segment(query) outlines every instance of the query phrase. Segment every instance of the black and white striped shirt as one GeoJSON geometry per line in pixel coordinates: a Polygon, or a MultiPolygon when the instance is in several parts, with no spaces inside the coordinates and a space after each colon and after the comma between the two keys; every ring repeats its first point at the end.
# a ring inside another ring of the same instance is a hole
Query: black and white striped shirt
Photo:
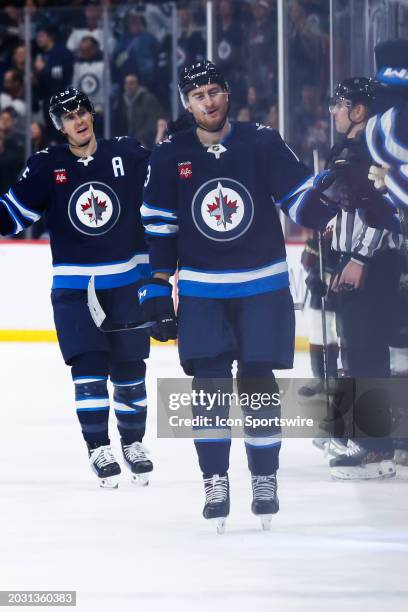
{"type": "Polygon", "coordinates": [[[370,259],[377,253],[389,249],[399,248],[400,244],[400,235],[386,230],[369,227],[361,218],[358,210],[348,211],[341,210],[333,220],[328,224],[333,226],[332,247],[333,250],[344,254],[351,254],[356,260],[361,261],[370,259]]]}

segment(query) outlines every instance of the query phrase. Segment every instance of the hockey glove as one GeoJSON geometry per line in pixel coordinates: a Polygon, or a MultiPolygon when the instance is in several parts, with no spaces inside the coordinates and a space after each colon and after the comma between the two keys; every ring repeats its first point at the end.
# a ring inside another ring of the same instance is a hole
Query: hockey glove
{"type": "Polygon", "coordinates": [[[325,296],[327,292],[327,286],[325,282],[321,280],[317,274],[309,274],[305,281],[306,285],[310,291],[311,295],[321,298],[325,296]]]}
{"type": "Polygon", "coordinates": [[[326,170],[317,175],[314,180],[314,189],[320,193],[325,202],[329,205],[336,205],[346,210],[349,209],[355,209],[355,204],[351,201],[350,192],[345,177],[346,161],[341,168],[326,170]]]}
{"type": "Polygon", "coordinates": [[[168,282],[162,279],[156,278],[144,279],[139,287],[138,294],[139,302],[142,315],[144,321],[153,321],[154,323],[150,329],[150,335],[155,339],[161,342],[177,338],[177,323],[172,296],[172,285],[168,282]]]}

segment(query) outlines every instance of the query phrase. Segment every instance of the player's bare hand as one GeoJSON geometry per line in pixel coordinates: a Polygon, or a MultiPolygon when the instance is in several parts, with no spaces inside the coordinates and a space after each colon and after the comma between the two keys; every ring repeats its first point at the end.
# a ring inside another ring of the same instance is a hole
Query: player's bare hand
{"type": "Polygon", "coordinates": [[[366,274],[366,266],[362,263],[358,263],[353,261],[349,261],[340,274],[335,277],[331,287],[331,290],[335,292],[345,292],[360,289],[363,285],[366,274]]]}

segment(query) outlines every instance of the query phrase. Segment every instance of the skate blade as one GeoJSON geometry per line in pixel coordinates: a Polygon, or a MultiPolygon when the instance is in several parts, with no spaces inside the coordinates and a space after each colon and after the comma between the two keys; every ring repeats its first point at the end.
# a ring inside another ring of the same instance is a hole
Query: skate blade
{"type": "Polygon", "coordinates": [[[142,473],[138,474],[132,474],[131,480],[134,485],[144,487],[149,485],[149,477],[148,473],[142,473]]]}
{"type": "Polygon", "coordinates": [[[218,518],[213,518],[207,519],[210,523],[216,527],[217,534],[221,535],[225,533],[226,527],[226,521],[227,517],[216,517],[218,518]]]}
{"type": "Polygon", "coordinates": [[[327,452],[327,447],[329,443],[329,439],[327,438],[313,438],[312,443],[318,450],[323,451],[326,456],[327,452]]]}
{"type": "Polygon", "coordinates": [[[100,488],[111,489],[117,489],[119,485],[119,480],[117,476],[111,476],[109,477],[101,478],[99,484],[100,488]]]}
{"type": "Polygon", "coordinates": [[[373,464],[364,466],[340,467],[332,467],[330,472],[331,476],[334,480],[371,480],[375,479],[380,480],[396,477],[396,471],[395,464],[391,461],[388,460],[373,464]]]}
{"type": "Polygon", "coordinates": [[[408,479],[408,466],[399,464],[397,462],[396,467],[396,468],[398,476],[404,479],[408,479]]]}
{"type": "Polygon", "coordinates": [[[270,514],[266,514],[264,515],[259,515],[260,520],[261,522],[262,530],[265,531],[269,531],[271,528],[272,516],[274,515],[270,514]]]}

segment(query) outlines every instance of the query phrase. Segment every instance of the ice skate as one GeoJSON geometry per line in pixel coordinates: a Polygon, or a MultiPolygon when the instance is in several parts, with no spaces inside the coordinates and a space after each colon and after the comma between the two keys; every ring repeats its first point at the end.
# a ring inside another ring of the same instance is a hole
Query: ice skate
{"type": "Polygon", "coordinates": [[[277,513],[279,510],[279,501],[277,495],[277,484],[276,473],[268,475],[251,476],[253,495],[253,499],[251,508],[253,513],[260,518],[263,530],[270,530],[272,515],[277,513]]]}
{"type": "Polygon", "coordinates": [[[344,438],[314,438],[312,442],[314,446],[320,450],[324,452],[324,457],[330,456],[331,457],[336,457],[343,454],[347,452],[347,444],[344,438]]]}
{"type": "Polygon", "coordinates": [[[226,522],[226,518],[229,514],[230,508],[229,485],[228,474],[222,475],[223,476],[217,474],[210,476],[203,476],[205,493],[206,498],[203,513],[205,519],[215,521],[217,528],[217,533],[221,534],[225,532],[226,522]]]}
{"type": "Polygon", "coordinates": [[[95,446],[91,444],[88,444],[88,450],[91,467],[98,477],[100,488],[118,488],[118,476],[121,472],[120,466],[116,461],[111,448],[109,445],[103,445],[95,446]]]}
{"type": "Polygon", "coordinates": [[[298,394],[299,398],[306,399],[314,398],[321,395],[325,393],[324,384],[320,379],[314,382],[310,381],[306,384],[302,386],[298,389],[298,394]]]}
{"type": "Polygon", "coordinates": [[[404,449],[395,449],[394,454],[394,461],[396,465],[397,469],[399,475],[405,478],[408,478],[408,450],[404,449]]]}
{"type": "Polygon", "coordinates": [[[121,442],[122,450],[125,461],[132,473],[132,482],[141,486],[147,486],[149,483],[149,474],[153,469],[153,463],[147,458],[148,451],[141,442],[134,442],[131,444],[125,444],[122,440],[121,442]]]}
{"type": "Polygon", "coordinates": [[[395,464],[393,460],[393,452],[374,451],[366,449],[356,443],[349,441],[346,453],[338,456],[330,461],[330,471],[333,479],[344,480],[363,480],[393,478],[396,474],[395,464]]]}

